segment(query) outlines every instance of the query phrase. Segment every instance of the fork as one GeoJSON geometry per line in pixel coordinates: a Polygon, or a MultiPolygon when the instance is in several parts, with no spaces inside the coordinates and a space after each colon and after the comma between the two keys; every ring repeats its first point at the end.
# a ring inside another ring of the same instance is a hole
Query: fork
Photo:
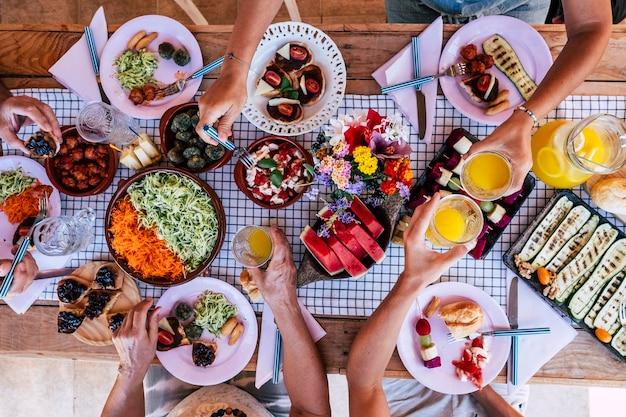
{"type": "Polygon", "coordinates": [[[97,82],[102,102],[110,105],[110,101],[105,92],[102,86],[100,75],[100,65],[99,58],[92,30],[89,26],[84,26],[84,33],[90,57],[93,71],[97,82]]]}
{"type": "Polygon", "coordinates": [[[384,94],[388,94],[405,88],[412,87],[418,88],[434,80],[443,76],[447,76],[451,77],[462,76],[469,74],[467,63],[456,63],[451,66],[442,73],[438,74],[421,77],[400,83],[381,88],[381,92],[384,94]]]}
{"type": "Polygon", "coordinates": [[[17,266],[23,259],[30,245],[33,230],[37,224],[44,220],[47,214],[47,204],[48,196],[46,192],[43,197],[39,199],[39,211],[32,226],[31,227],[26,236],[21,238],[18,249],[13,260],[9,271],[3,281],[0,287],[0,300],[6,297],[12,284],[14,277],[14,273],[17,266]]]}
{"type": "Polygon", "coordinates": [[[203,128],[204,132],[212,139],[229,151],[233,151],[235,156],[241,161],[246,168],[250,169],[256,165],[256,161],[253,156],[249,153],[247,149],[240,147],[235,146],[231,141],[225,140],[220,139],[219,135],[215,128],[209,125],[204,125],[203,128]]]}
{"type": "Polygon", "coordinates": [[[465,340],[468,341],[479,336],[491,336],[495,337],[512,336],[525,336],[534,335],[547,334],[551,333],[551,329],[547,327],[540,327],[536,328],[528,328],[506,329],[472,333],[472,334],[466,337],[461,338],[455,337],[450,333],[448,333],[448,343],[454,343],[465,340]]]}
{"type": "Polygon", "coordinates": [[[622,326],[622,327],[626,328],[626,300],[625,300],[621,302],[619,309],[619,319],[622,326]]]}
{"type": "Polygon", "coordinates": [[[191,74],[191,75],[184,79],[178,80],[164,87],[159,89],[156,94],[160,97],[164,97],[175,94],[181,91],[185,88],[186,83],[191,80],[201,77],[206,74],[222,66],[224,62],[224,57],[222,56],[191,74]]]}

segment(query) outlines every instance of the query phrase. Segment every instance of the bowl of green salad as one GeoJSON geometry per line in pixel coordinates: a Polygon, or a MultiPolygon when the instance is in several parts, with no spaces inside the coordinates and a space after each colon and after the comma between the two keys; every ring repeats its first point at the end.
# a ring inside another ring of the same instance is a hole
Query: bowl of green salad
{"type": "Polygon", "coordinates": [[[202,274],[219,253],[225,237],[226,223],[225,213],[221,201],[210,185],[184,170],[174,167],[156,167],[146,169],[119,183],[118,189],[110,200],[105,219],[105,236],[108,247],[115,261],[125,272],[141,281],[158,286],[172,286],[187,282],[202,274]]]}

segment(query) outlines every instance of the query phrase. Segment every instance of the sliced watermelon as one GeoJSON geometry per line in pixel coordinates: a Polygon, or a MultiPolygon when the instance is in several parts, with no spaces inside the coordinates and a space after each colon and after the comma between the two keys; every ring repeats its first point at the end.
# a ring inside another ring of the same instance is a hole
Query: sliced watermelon
{"type": "Polygon", "coordinates": [[[316,232],[311,227],[307,225],[300,236],[302,242],[312,255],[327,272],[332,276],[344,270],[341,262],[333,250],[331,250],[325,240],[318,236],[316,232]]]}
{"type": "Polygon", "coordinates": [[[364,226],[375,239],[379,237],[384,231],[383,227],[377,220],[371,211],[367,207],[358,197],[354,197],[351,203],[351,210],[363,224],[364,226]]]}
{"type": "Polygon", "coordinates": [[[327,240],[328,244],[334,253],[335,253],[346,270],[352,277],[357,278],[365,274],[366,274],[367,270],[363,264],[353,255],[351,251],[344,246],[333,234],[327,240]]]}
{"type": "MultiPolygon", "coordinates": [[[[353,234],[349,232],[345,224],[344,224],[339,221],[334,222],[334,232],[338,239],[342,243],[354,254],[357,259],[362,260],[368,254],[362,245],[353,234]]],[[[364,230],[363,232],[371,239],[372,239],[364,230]]]]}
{"type": "Polygon", "coordinates": [[[377,263],[381,263],[385,257],[385,253],[375,239],[359,225],[355,223],[347,225],[347,231],[354,237],[357,242],[373,260],[377,263]]]}

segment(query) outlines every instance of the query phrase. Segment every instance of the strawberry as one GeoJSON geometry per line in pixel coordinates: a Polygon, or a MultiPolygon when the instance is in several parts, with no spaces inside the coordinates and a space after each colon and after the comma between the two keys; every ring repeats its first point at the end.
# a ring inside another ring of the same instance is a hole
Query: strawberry
{"type": "Polygon", "coordinates": [[[418,334],[418,335],[422,336],[429,335],[431,331],[430,325],[428,321],[423,318],[421,318],[417,321],[416,326],[416,330],[418,334]]]}
{"type": "Polygon", "coordinates": [[[474,347],[483,348],[484,346],[483,341],[481,336],[478,337],[472,340],[471,346],[474,347]]]}

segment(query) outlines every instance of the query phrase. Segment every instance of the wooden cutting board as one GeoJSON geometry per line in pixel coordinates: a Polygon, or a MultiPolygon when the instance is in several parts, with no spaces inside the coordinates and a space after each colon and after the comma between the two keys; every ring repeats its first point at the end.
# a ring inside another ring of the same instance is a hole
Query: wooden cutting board
{"type": "MultiPolygon", "coordinates": [[[[108,262],[98,261],[88,263],[76,269],[68,278],[73,278],[83,283],[89,287],[94,280],[97,272],[104,265],[121,273],[123,277],[123,282],[120,293],[108,314],[121,313],[126,313],[142,300],[137,286],[133,278],[125,273],[113,262],[108,262]]],[[[112,335],[108,326],[106,316],[104,314],[94,319],[85,318],[77,331],[73,333],[74,337],[86,344],[96,346],[104,346],[112,344],[112,335]]],[[[59,302],[60,310],[80,308],[84,308],[86,304],[86,297],[74,304],[71,304],[59,302]]]]}

